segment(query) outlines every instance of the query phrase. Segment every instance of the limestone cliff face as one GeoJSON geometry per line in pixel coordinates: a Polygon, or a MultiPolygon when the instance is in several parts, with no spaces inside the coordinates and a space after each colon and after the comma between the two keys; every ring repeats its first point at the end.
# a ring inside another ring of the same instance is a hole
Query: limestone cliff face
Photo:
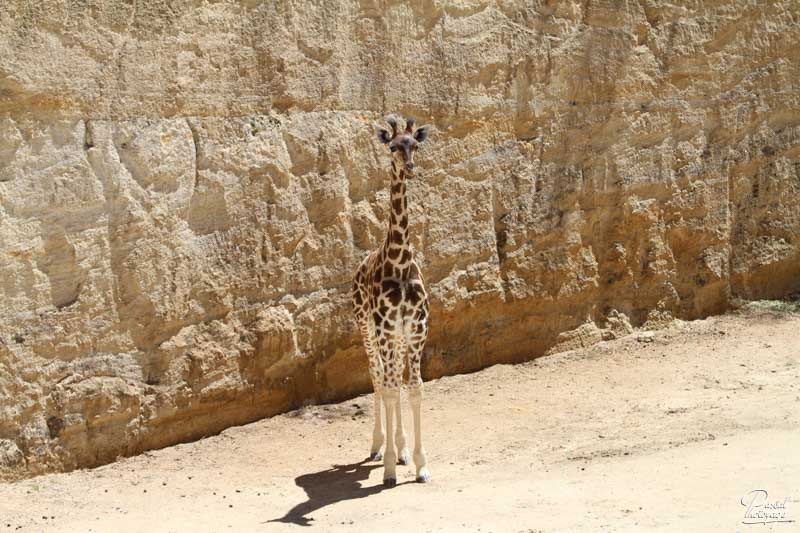
{"type": "Polygon", "coordinates": [[[437,130],[417,159],[421,174],[409,186],[413,238],[432,297],[432,326],[424,364],[427,378],[542,355],[672,317],[693,318],[724,311],[733,298],[779,297],[800,289],[800,6],[799,2],[548,2],[505,0],[258,2],[168,0],[83,2],[6,0],[0,4],[0,476],[6,478],[111,461],[115,457],[200,436],[309,402],[327,401],[370,390],[365,358],[350,312],[349,281],[360,259],[382,239],[387,223],[388,154],[373,140],[372,125],[388,111],[414,116],[437,130]]]}

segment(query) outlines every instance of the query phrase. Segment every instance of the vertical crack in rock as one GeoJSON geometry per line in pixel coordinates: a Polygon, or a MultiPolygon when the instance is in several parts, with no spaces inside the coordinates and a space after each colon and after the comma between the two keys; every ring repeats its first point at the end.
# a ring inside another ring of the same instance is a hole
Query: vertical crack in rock
{"type": "Polygon", "coordinates": [[[510,212],[502,206],[498,197],[497,184],[495,184],[490,188],[491,194],[492,224],[495,246],[495,252],[498,263],[498,269],[505,298],[508,299],[509,295],[509,283],[507,269],[504,267],[507,259],[507,253],[506,246],[508,242],[508,230],[507,219],[510,215],[510,212]]]}
{"type": "Polygon", "coordinates": [[[218,180],[211,177],[200,182],[199,172],[207,163],[202,147],[199,128],[199,124],[193,119],[187,117],[186,122],[191,134],[194,157],[192,164],[194,175],[189,207],[185,215],[191,229],[196,235],[206,235],[219,231],[225,231],[234,224],[230,214],[232,208],[228,203],[225,188],[218,180]]]}
{"type": "Polygon", "coordinates": [[[92,133],[92,124],[90,119],[84,119],[84,130],[83,149],[86,151],[94,147],[94,141],[92,133]]]}
{"type": "Polygon", "coordinates": [[[78,298],[85,279],[85,272],[78,265],[75,248],[69,241],[62,228],[54,228],[43,239],[44,255],[37,262],[37,268],[48,276],[50,287],[52,304],[60,309],[70,306],[76,302],[78,298]]]}
{"type": "Polygon", "coordinates": [[[728,293],[732,294],[732,287],[731,278],[733,271],[734,254],[735,252],[733,243],[734,241],[736,218],[733,177],[729,167],[724,164],[724,158],[720,156],[721,163],[723,167],[722,171],[725,172],[726,188],[725,208],[726,238],[727,259],[726,266],[725,279],[728,293]]]}
{"type": "Polygon", "coordinates": [[[193,142],[194,150],[194,189],[196,190],[198,186],[199,180],[199,163],[200,159],[199,140],[198,133],[195,125],[190,118],[186,118],[186,123],[191,133],[193,142]]]}

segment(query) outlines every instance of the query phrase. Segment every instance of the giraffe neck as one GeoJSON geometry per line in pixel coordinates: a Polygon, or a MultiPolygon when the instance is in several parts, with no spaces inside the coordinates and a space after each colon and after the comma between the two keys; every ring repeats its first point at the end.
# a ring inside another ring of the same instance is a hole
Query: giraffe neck
{"type": "Polygon", "coordinates": [[[384,262],[384,271],[389,273],[389,263],[393,267],[392,275],[403,279],[407,278],[412,255],[409,239],[409,222],[408,218],[406,190],[404,170],[396,162],[392,161],[389,228],[385,246],[387,251],[384,262]]]}

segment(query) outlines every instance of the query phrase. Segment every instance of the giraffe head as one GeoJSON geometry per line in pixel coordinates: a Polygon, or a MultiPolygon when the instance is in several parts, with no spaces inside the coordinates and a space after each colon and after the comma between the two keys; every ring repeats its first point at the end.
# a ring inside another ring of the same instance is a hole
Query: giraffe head
{"type": "Polygon", "coordinates": [[[383,144],[387,144],[398,167],[404,169],[406,175],[412,174],[415,166],[413,160],[413,156],[419,145],[426,140],[429,132],[429,126],[423,126],[414,130],[415,121],[410,117],[406,119],[406,127],[404,131],[399,130],[397,121],[395,117],[391,116],[386,118],[387,123],[391,126],[391,132],[383,127],[379,127],[377,131],[378,138],[383,144]]]}

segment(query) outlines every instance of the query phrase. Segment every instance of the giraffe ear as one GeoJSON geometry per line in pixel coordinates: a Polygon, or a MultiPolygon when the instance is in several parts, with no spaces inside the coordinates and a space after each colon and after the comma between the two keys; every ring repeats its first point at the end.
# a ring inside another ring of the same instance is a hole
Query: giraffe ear
{"type": "Polygon", "coordinates": [[[414,134],[414,138],[417,142],[421,143],[425,141],[428,137],[431,127],[427,125],[418,128],[414,134]]]}
{"type": "Polygon", "coordinates": [[[380,142],[384,144],[388,144],[392,141],[392,137],[389,131],[379,126],[376,130],[377,137],[380,142]]]}

